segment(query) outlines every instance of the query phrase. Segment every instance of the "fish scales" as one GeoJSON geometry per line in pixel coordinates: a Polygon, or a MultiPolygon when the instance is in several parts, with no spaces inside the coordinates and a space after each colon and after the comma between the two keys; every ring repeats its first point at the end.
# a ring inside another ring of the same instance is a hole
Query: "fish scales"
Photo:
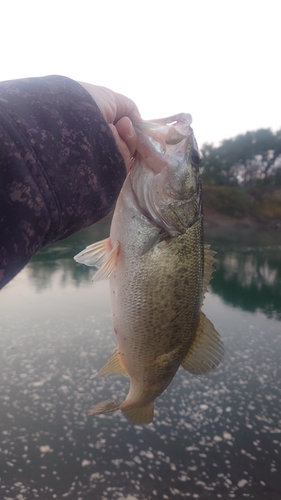
{"type": "Polygon", "coordinates": [[[159,244],[160,248],[151,250],[139,259],[138,265],[133,261],[124,261],[125,286],[120,294],[116,293],[115,309],[122,310],[121,328],[121,335],[130,334],[130,341],[143,366],[145,365],[149,368],[152,360],[163,353],[173,349],[181,342],[181,349],[187,350],[195,332],[199,313],[203,282],[203,257],[194,243],[202,224],[201,220],[175,240],[171,240],[168,244],[159,244]],[[143,356],[146,342],[150,347],[149,351],[143,356]]]}
{"type": "MultiPolygon", "coordinates": [[[[164,390],[176,372],[182,360],[186,355],[195,335],[201,304],[202,284],[203,276],[202,272],[203,262],[199,252],[195,247],[192,233],[196,233],[199,229],[195,225],[184,234],[164,246],[157,252],[152,250],[142,257],[143,261],[142,266],[134,267],[129,275],[128,286],[122,297],[124,301],[122,313],[122,324],[121,333],[129,343],[127,347],[132,353],[132,358],[135,372],[146,372],[147,393],[143,388],[143,400],[153,400],[164,390]],[[135,282],[139,285],[134,297],[130,292],[135,282]],[[152,380],[156,381],[154,390],[152,391],[152,380]],[[156,255],[161,252],[161,259],[156,255]],[[197,278],[201,273],[202,279],[197,278]]],[[[123,339],[119,339],[119,349],[123,348],[123,339]]],[[[202,226],[200,220],[198,226],[202,226]]]]}
{"type": "Polygon", "coordinates": [[[138,136],[136,161],[126,179],[116,205],[109,238],[103,242],[91,245],[75,257],[78,262],[100,267],[93,280],[109,277],[113,322],[118,348],[97,375],[121,373],[130,377],[130,387],[128,395],[122,403],[109,401],[99,402],[88,412],[92,415],[121,409],[129,419],[137,423],[149,423],[153,417],[153,402],[169,384],[180,366],[192,373],[206,373],[218,365],[223,355],[223,346],[218,333],[201,311],[204,295],[212,273],[213,253],[203,246],[203,232],[202,198],[197,147],[190,124],[190,115],[184,114],[151,123],[139,123],[135,125],[138,136]]]}

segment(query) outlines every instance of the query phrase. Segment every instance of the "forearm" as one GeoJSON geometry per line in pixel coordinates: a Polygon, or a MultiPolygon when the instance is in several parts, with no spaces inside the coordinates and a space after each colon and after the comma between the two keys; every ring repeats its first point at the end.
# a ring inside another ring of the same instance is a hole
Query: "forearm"
{"type": "Polygon", "coordinates": [[[120,190],[126,174],[123,158],[116,145],[110,129],[92,98],[81,85],[67,78],[55,77],[36,78],[0,83],[0,90],[0,282],[2,286],[14,276],[40,248],[48,243],[67,236],[103,218],[112,208],[120,190]]]}

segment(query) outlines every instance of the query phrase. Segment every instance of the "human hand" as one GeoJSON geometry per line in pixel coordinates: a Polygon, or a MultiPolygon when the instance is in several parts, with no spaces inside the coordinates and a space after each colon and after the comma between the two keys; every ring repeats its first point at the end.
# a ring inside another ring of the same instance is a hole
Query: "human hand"
{"type": "Polygon", "coordinates": [[[92,96],[108,124],[111,129],[119,149],[124,159],[127,170],[128,171],[131,163],[131,159],[135,152],[137,136],[133,126],[131,120],[142,121],[136,105],[132,100],[122,95],[104,87],[94,85],[82,82],[79,82],[90,94],[92,96]]]}

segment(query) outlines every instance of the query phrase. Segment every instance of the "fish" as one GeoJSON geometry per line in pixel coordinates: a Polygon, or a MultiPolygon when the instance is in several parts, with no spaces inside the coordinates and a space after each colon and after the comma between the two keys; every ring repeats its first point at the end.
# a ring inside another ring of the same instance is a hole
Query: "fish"
{"type": "Polygon", "coordinates": [[[181,113],[167,118],[133,123],[137,136],[136,152],[134,162],[126,178],[116,203],[108,239],[90,245],[74,257],[75,261],[98,268],[93,278],[94,282],[109,278],[113,327],[117,343],[115,351],[97,375],[121,374],[130,378],[130,384],[128,394],[123,402],[107,400],[98,402],[89,409],[88,414],[93,415],[120,410],[132,422],[138,424],[150,424],[154,415],[154,402],[168,386],[180,367],[194,375],[207,373],[219,365],[224,353],[223,343],[212,323],[201,310],[205,294],[214,270],[215,253],[204,243],[203,226],[202,192],[200,176],[200,155],[191,124],[191,114],[181,113]]]}

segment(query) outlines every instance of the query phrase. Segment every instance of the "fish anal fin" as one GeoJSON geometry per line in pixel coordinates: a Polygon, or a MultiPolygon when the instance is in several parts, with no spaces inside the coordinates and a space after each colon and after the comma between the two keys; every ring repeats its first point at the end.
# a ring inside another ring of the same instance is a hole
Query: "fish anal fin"
{"type": "Polygon", "coordinates": [[[124,365],[123,365],[119,351],[116,349],[113,354],[108,360],[106,363],[101,369],[95,376],[100,376],[112,374],[120,374],[124,375],[128,377],[129,375],[124,365]]]}
{"type": "Polygon", "coordinates": [[[137,424],[148,424],[152,422],[154,413],[154,403],[152,402],[146,405],[130,407],[126,408],[126,403],[121,404],[120,408],[126,417],[134,423],[137,424]]]}
{"type": "Polygon", "coordinates": [[[223,358],[224,350],[223,344],[218,333],[209,319],[201,311],[199,322],[194,341],[182,363],[183,368],[189,372],[195,374],[202,374],[207,373],[217,367],[222,359],[223,358]]]}
{"type": "Polygon", "coordinates": [[[108,400],[104,400],[93,405],[87,412],[88,415],[99,415],[99,414],[112,412],[119,409],[121,405],[120,403],[114,401],[108,400]]]}
{"type": "Polygon", "coordinates": [[[76,255],[74,258],[77,262],[82,263],[88,266],[94,266],[99,268],[93,277],[93,281],[100,281],[109,277],[114,270],[118,255],[119,251],[119,242],[116,242],[113,246],[109,237],[106,239],[98,242],[86,247],[83,251],[76,255]]]}

